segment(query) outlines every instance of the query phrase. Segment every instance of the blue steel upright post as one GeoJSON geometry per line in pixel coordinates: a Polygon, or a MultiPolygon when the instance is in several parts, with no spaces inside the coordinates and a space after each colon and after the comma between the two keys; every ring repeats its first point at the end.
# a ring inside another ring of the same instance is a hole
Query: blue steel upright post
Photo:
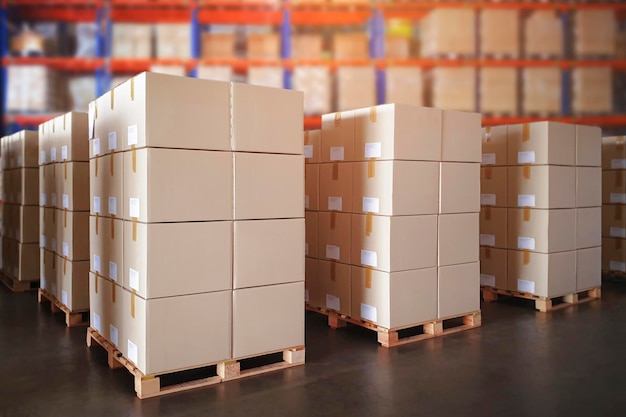
{"type": "MultiPolygon", "coordinates": [[[[384,42],[385,38],[385,30],[384,17],[383,13],[380,9],[376,8],[373,12],[371,23],[370,54],[371,60],[376,60],[384,58],[385,50],[384,42]]],[[[385,69],[380,69],[376,68],[376,81],[377,103],[380,104],[384,104],[386,100],[386,74],[385,69]]]]}
{"type": "Polygon", "coordinates": [[[199,5],[199,0],[193,0],[189,6],[191,9],[190,36],[191,34],[191,55],[192,59],[196,61],[196,66],[195,64],[189,73],[189,76],[196,78],[198,75],[198,70],[197,63],[200,57],[201,44],[201,39],[199,19],[199,13],[198,9],[199,5]]]}
{"type": "MultiPolygon", "coordinates": [[[[0,7],[0,39],[1,57],[3,58],[8,57],[8,7],[7,2],[3,1],[0,7]]],[[[2,64],[1,71],[1,81],[3,89],[3,95],[0,103],[3,117],[2,123],[3,129],[3,133],[6,134],[10,133],[9,125],[5,126],[4,116],[6,113],[8,92],[8,70],[6,66],[2,64]]]]}
{"type": "MultiPolygon", "coordinates": [[[[280,28],[281,30],[281,58],[284,60],[291,58],[291,11],[289,5],[289,0],[282,0],[282,20],[280,28]]],[[[292,89],[292,71],[284,66],[283,69],[283,87],[286,89],[292,89]]]]}

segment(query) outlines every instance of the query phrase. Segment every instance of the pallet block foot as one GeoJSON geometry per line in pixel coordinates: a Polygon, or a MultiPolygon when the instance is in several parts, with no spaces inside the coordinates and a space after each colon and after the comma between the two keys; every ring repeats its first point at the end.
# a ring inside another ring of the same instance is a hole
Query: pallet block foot
{"type": "Polygon", "coordinates": [[[240,363],[236,361],[230,361],[217,364],[217,373],[221,378],[225,379],[229,379],[240,375],[240,363]]]}
{"type": "Polygon", "coordinates": [[[304,348],[300,349],[291,349],[283,351],[283,361],[290,364],[301,364],[305,363],[305,349],[304,348]]]}
{"type": "Polygon", "coordinates": [[[482,291],[483,296],[483,300],[486,302],[494,302],[498,300],[498,294],[494,292],[487,290],[483,290],[485,291],[482,291]]]}
{"type": "Polygon", "coordinates": [[[335,329],[341,328],[347,326],[347,323],[340,318],[338,314],[334,313],[332,313],[328,315],[328,324],[330,328],[335,329]]]}
{"type": "Polygon", "coordinates": [[[397,332],[393,331],[386,331],[380,328],[377,333],[378,337],[377,340],[382,346],[387,347],[391,346],[399,342],[399,336],[397,332]]]}

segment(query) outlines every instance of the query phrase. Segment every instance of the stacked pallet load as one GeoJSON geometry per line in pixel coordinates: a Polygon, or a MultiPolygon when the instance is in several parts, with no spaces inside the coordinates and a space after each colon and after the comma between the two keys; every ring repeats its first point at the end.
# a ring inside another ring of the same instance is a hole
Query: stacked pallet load
{"type": "Polygon", "coordinates": [[[320,146],[317,132],[308,132],[310,162],[307,166],[307,194],[305,199],[311,212],[307,212],[307,308],[328,315],[330,327],[352,323],[377,331],[380,344],[387,347],[444,334],[443,321],[462,317],[464,324],[456,330],[480,326],[478,243],[480,131],[480,115],[395,104],[374,107],[323,115],[320,146]],[[423,327],[423,334],[400,339],[398,330],[423,327]]]}
{"type": "Polygon", "coordinates": [[[60,311],[64,313],[67,327],[88,324],[89,296],[89,204],[88,120],[87,113],[71,112],[50,120],[39,126],[39,141],[40,157],[39,176],[40,194],[39,223],[41,252],[39,302],[49,301],[53,312],[60,311]]]}
{"type": "Polygon", "coordinates": [[[125,82],[92,103],[90,111],[91,251],[90,293],[91,321],[87,344],[94,340],[108,349],[110,366],[125,366],[135,377],[137,395],[141,398],[192,388],[304,362],[304,314],[301,303],[304,296],[304,234],[302,130],[303,118],[301,93],[247,85],[144,73],[125,82]],[[217,375],[185,384],[161,388],[159,376],[177,371],[191,370],[217,364],[217,375]],[[263,369],[240,370],[240,359],[280,353],[282,361],[263,369]],[[258,102],[272,103],[272,107],[258,108],[258,102]],[[268,338],[268,325],[276,330],[268,338]]]}
{"type": "Polygon", "coordinates": [[[602,205],[602,268],[605,274],[622,277],[626,276],[626,184],[625,180],[626,172],[626,163],[625,136],[602,138],[602,205]]]}
{"type": "Polygon", "coordinates": [[[16,293],[36,289],[39,284],[39,220],[38,197],[39,184],[38,161],[38,131],[21,131],[11,135],[1,138],[1,149],[3,174],[2,179],[3,202],[2,207],[2,273],[0,277],[3,283],[16,293]]]}
{"type": "Polygon", "coordinates": [[[485,128],[483,139],[483,166],[481,172],[481,220],[480,224],[481,264],[481,284],[485,300],[492,301],[500,294],[535,300],[536,309],[542,311],[586,301],[600,297],[600,244],[601,196],[598,191],[600,179],[600,130],[596,128],[549,122],[485,128]]]}

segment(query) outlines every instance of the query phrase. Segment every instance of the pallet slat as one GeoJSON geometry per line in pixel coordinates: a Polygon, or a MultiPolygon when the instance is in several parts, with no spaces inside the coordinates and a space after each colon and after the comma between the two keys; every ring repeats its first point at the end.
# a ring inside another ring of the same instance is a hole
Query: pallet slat
{"type": "Polygon", "coordinates": [[[567,294],[555,297],[545,297],[539,296],[529,293],[525,293],[516,291],[499,289],[485,286],[481,286],[481,291],[483,296],[483,300],[487,302],[497,301],[499,296],[503,296],[526,299],[535,301],[535,309],[541,312],[546,312],[553,311],[579,304],[595,300],[601,299],[601,288],[599,287],[567,294]]]}
{"type": "Polygon", "coordinates": [[[39,281],[20,281],[6,275],[0,272],[0,281],[10,290],[15,293],[18,293],[30,291],[34,291],[38,289],[40,284],[39,281]]]}
{"type": "Polygon", "coordinates": [[[87,326],[89,323],[89,317],[88,310],[72,311],[66,306],[63,304],[51,294],[46,291],[42,288],[39,288],[38,293],[38,301],[40,304],[46,301],[50,301],[51,311],[53,313],[61,312],[65,314],[65,321],[67,327],[87,326]]]}

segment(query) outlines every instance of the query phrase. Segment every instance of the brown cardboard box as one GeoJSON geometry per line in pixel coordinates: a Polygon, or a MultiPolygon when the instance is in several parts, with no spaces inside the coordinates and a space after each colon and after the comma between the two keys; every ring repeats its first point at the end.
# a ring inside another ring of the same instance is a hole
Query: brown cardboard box
{"type": "MultiPolygon", "coordinates": [[[[232,149],[236,151],[251,152],[278,153],[303,155],[303,93],[298,91],[271,88],[240,83],[232,83],[232,149]],[[258,103],[271,103],[271,106],[258,106],[258,103]]],[[[228,128],[228,118],[225,124],[228,128]]],[[[227,105],[220,103],[222,107],[227,105]]]]}
{"type": "Polygon", "coordinates": [[[57,172],[57,178],[59,194],[57,201],[57,208],[75,211],[85,211],[89,210],[89,184],[90,180],[89,173],[89,162],[65,162],[58,164],[57,172]]]}
{"type": "MultiPolygon", "coordinates": [[[[305,187],[303,174],[304,170],[304,160],[302,155],[257,154],[245,153],[234,153],[234,160],[234,202],[234,219],[239,220],[273,218],[304,218],[304,203],[305,187]]],[[[224,172],[228,172],[227,168],[216,170],[214,175],[224,177],[224,172]]],[[[216,196],[211,196],[210,201],[214,200],[216,196]]],[[[302,150],[302,143],[297,146],[302,150]]],[[[231,190],[224,189],[225,193],[231,190]]]]}
{"type": "Polygon", "coordinates": [[[189,294],[228,290],[232,288],[232,222],[156,223],[148,224],[125,221],[123,241],[124,288],[135,291],[139,296],[145,299],[179,296],[189,294]]]}
{"type": "Polygon", "coordinates": [[[337,104],[336,108],[341,111],[372,106],[377,105],[376,74],[375,66],[340,66],[336,72],[336,96],[337,104]]]}
{"type": "Polygon", "coordinates": [[[522,99],[522,109],[525,114],[560,114],[562,110],[561,105],[562,88],[561,69],[556,67],[546,67],[524,68],[522,71],[522,84],[523,88],[522,99]]]}
{"type": "Polygon", "coordinates": [[[508,126],[497,126],[489,127],[489,126],[482,129],[482,159],[481,164],[484,166],[489,165],[504,166],[508,165],[507,158],[508,126]]]}
{"type": "Polygon", "coordinates": [[[40,278],[40,251],[38,243],[20,243],[17,241],[2,237],[3,245],[3,272],[10,277],[20,281],[38,281],[40,278]],[[5,261],[10,260],[10,262],[5,261]]]}
{"type": "Polygon", "coordinates": [[[84,311],[89,310],[89,261],[79,261],[73,262],[56,255],[57,269],[57,299],[72,311],[84,311]]]}
{"type": "Polygon", "coordinates": [[[40,236],[39,229],[39,207],[35,206],[24,206],[18,205],[2,204],[2,225],[3,231],[2,235],[6,236],[23,243],[39,243],[40,236]]]}
{"type": "Polygon", "coordinates": [[[351,215],[346,213],[324,212],[318,213],[318,245],[317,254],[320,259],[333,260],[348,264],[351,264],[351,215]]]}
{"type": "MultiPolygon", "coordinates": [[[[120,109],[119,107],[125,107],[118,102],[124,103],[126,100],[119,99],[121,90],[119,85],[96,99],[90,109],[91,117],[92,122],[89,122],[90,140],[90,158],[99,155],[104,155],[123,150],[123,146],[126,142],[123,136],[126,132],[127,126],[123,123],[132,116],[128,109],[120,109]],[[116,96],[118,97],[116,104],[116,96]]],[[[125,95],[130,96],[130,91],[127,91],[125,95]]],[[[133,79],[132,83],[134,88],[135,80],[133,79]]],[[[140,94],[136,99],[140,100],[140,94]]]]}
{"type": "Polygon", "coordinates": [[[322,296],[320,292],[318,280],[319,272],[319,260],[306,257],[305,260],[305,303],[314,307],[322,308],[325,306],[322,302],[322,296]]]}
{"type": "Polygon", "coordinates": [[[438,216],[438,267],[479,261],[479,213],[470,213],[468,214],[446,214],[438,216]]]}
{"type": "Polygon", "coordinates": [[[354,265],[367,266],[385,272],[396,272],[437,266],[437,215],[413,216],[397,216],[357,215],[353,214],[351,222],[350,263],[354,265]]]}
{"type": "Polygon", "coordinates": [[[482,56],[503,56],[513,58],[520,56],[520,12],[517,10],[481,9],[480,34],[480,48],[482,56]]]}
{"type": "Polygon", "coordinates": [[[120,152],[106,155],[92,159],[89,164],[89,172],[90,214],[95,215],[121,218],[124,213],[123,207],[124,193],[124,153],[120,152]]]}
{"type": "MultiPolygon", "coordinates": [[[[386,35],[385,38],[385,58],[390,59],[409,59],[410,55],[411,42],[411,38],[406,36],[386,35]]],[[[392,100],[387,102],[393,102],[392,100]]]]}
{"type": "Polygon", "coordinates": [[[4,192],[8,198],[4,201],[11,204],[28,205],[38,206],[40,201],[38,193],[39,189],[39,168],[22,168],[9,171],[4,171],[2,175],[10,177],[4,180],[5,188],[4,192]]]}
{"type": "Polygon", "coordinates": [[[508,219],[508,249],[525,250],[544,253],[571,251],[576,249],[576,209],[553,210],[521,209],[510,208],[507,213],[508,219]]]}
{"type": "Polygon", "coordinates": [[[323,40],[321,34],[314,34],[309,33],[305,34],[293,34],[291,42],[291,57],[294,59],[321,59],[323,54],[323,45],[322,47],[323,40]]]}
{"type": "Polygon", "coordinates": [[[153,29],[153,24],[123,23],[114,23],[112,26],[112,47],[111,56],[115,57],[132,58],[151,58],[151,48],[153,29]]]}
{"type": "Polygon", "coordinates": [[[477,262],[447,266],[438,268],[438,318],[441,319],[458,316],[480,310],[480,273],[479,262],[477,262]]]}
{"type": "Polygon", "coordinates": [[[613,57],[616,52],[616,35],[618,32],[616,14],[611,10],[579,10],[574,13],[574,51],[578,57],[595,56],[599,55],[613,57]]]}
{"type": "Polygon", "coordinates": [[[481,174],[480,183],[480,204],[483,206],[487,206],[506,207],[508,204],[508,171],[507,167],[501,166],[485,166],[480,169],[481,174]]]}
{"type": "Polygon", "coordinates": [[[304,281],[305,219],[294,219],[235,221],[234,226],[233,283],[232,288],[236,289],[293,282],[304,281]]]}
{"type": "Polygon", "coordinates": [[[122,287],[125,268],[124,259],[124,222],[120,219],[114,219],[103,217],[90,216],[90,241],[91,265],[90,270],[113,281],[122,287]]]}
{"type": "Polygon", "coordinates": [[[364,60],[369,58],[369,49],[368,34],[363,32],[359,32],[355,33],[336,33],[333,37],[333,57],[337,60],[358,60],[362,59],[364,60]]]}
{"type": "Polygon", "coordinates": [[[247,36],[247,59],[280,59],[280,35],[276,33],[249,33],[247,36]]]}
{"type": "Polygon", "coordinates": [[[385,103],[399,103],[417,106],[424,106],[424,78],[422,69],[414,67],[387,67],[385,71],[385,103]]]}
{"type": "Polygon", "coordinates": [[[304,146],[303,151],[305,159],[305,163],[312,164],[316,164],[321,162],[321,130],[309,130],[304,132],[304,146]]]}
{"type": "Polygon", "coordinates": [[[190,39],[192,31],[189,23],[176,24],[170,23],[164,24],[156,24],[155,27],[156,49],[156,58],[189,58],[191,49],[190,47],[191,41],[190,39]]]}
{"type": "MultiPolygon", "coordinates": [[[[228,220],[232,218],[232,170],[233,158],[230,153],[221,152],[179,150],[171,149],[146,148],[124,153],[124,199],[123,219],[128,220],[135,219],[142,222],[203,221],[216,220],[228,220]]],[[[256,168],[251,162],[249,166],[243,163],[237,169],[238,185],[245,189],[247,172],[256,168]]],[[[235,161],[244,161],[244,155],[235,155],[235,161]]],[[[257,178],[263,178],[266,171],[256,172],[257,178]]],[[[293,176],[284,171],[286,177],[293,176]]]]}
{"type": "Polygon", "coordinates": [[[507,208],[483,207],[482,206],[480,216],[480,233],[479,242],[481,246],[485,246],[506,249],[508,244],[507,208]]]}
{"type": "Polygon", "coordinates": [[[413,325],[433,320],[437,317],[437,268],[430,268],[390,273],[378,271],[369,272],[364,268],[352,266],[351,271],[351,309],[353,318],[367,321],[388,329],[413,325]]]}
{"type": "Polygon", "coordinates": [[[87,113],[77,112],[69,112],[54,119],[55,131],[60,132],[56,141],[57,157],[57,161],[88,161],[89,157],[89,143],[86,139],[88,135],[88,117],[87,113]]]}
{"type": "Polygon", "coordinates": [[[542,209],[567,208],[575,208],[576,192],[575,167],[570,167],[541,165],[543,166],[508,167],[508,207],[530,207],[542,209]]]}
{"type": "Polygon", "coordinates": [[[71,261],[85,261],[89,259],[89,212],[72,212],[65,210],[56,210],[56,222],[58,241],[57,254],[71,261]]]}
{"type": "Polygon", "coordinates": [[[305,193],[304,208],[307,210],[313,210],[315,211],[319,210],[319,164],[305,164],[305,193]]]}
{"type": "MultiPolygon", "coordinates": [[[[403,161],[371,161],[353,163],[354,170],[352,187],[353,193],[351,212],[356,213],[370,213],[386,215],[408,215],[431,214],[437,213],[439,198],[438,182],[439,174],[439,163],[435,162],[403,161]],[[420,181],[415,180],[420,177],[420,181]]],[[[475,177],[478,183],[478,171],[475,177]]],[[[478,187],[476,187],[476,196],[478,196],[478,187]]]]}
{"type": "Polygon", "coordinates": [[[487,247],[480,247],[480,285],[502,289],[507,289],[507,250],[487,247]]]}
{"type": "Polygon", "coordinates": [[[556,297],[576,292],[576,252],[572,251],[547,254],[531,252],[526,254],[522,251],[509,250],[508,255],[508,290],[532,294],[543,297],[556,297]]]}
{"type": "Polygon", "coordinates": [[[471,66],[464,66],[460,67],[436,67],[429,72],[431,105],[434,107],[448,110],[449,109],[471,112],[476,110],[477,69],[471,66]]]}
{"type": "Polygon", "coordinates": [[[356,125],[355,121],[356,113],[352,110],[322,115],[321,142],[321,162],[346,161],[354,161],[355,153],[355,133],[356,125]]]}
{"type": "Polygon", "coordinates": [[[606,170],[602,172],[602,204],[626,204],[626,170],[606,170]]]}
{"type": "Polygon", "coordinates": [[[292,89],[304,92],[304,115],[316,115],[325,114],[331,112],[332,91],[332,85],[331,72],[329,67],[324,65],[299,65],[294,67],[292,75],[292,89]]]}
{"type": "Polygon", "coordinates": [[[234,57],[235,51],[235,33],[202,33],[202,58],[206,59],[210,58],[229,59],[234,57]]]}
{"type": "Polygon", "coordinates": [[[330,163],[320,164],[319,173],[319,210],[326,210],[350,212],[353,207],[353,163],[336,163],[330,163]]]}
{"type": "Polygon", "coordinates": [[[39,166],[39,131],[34,131],[22,130],[11,135],[5,136],[2,141],[7,148],[2,150],[4,155],[3,160],[3,170],[7,169],[26,168],[35,168],[39,166]]]}
{"type": "Polygon", "coordinates": [[[534,56],[538,55],[542,57],[551,56],[555,56],[559,57],[563,55],[563,26],[558,11],[545,9],[547,10],[538,10],[529,15],[524,21],[524,49],[526,56],[534,56]]]}
{"type": "Polygon", "coordinates": [[[439,210],[439,214],[479,212],[481,203],[481,185],[480,172],[481,168],[479,163],[445,163],[440,163],[439,210]]]}
{"type": "Polygon", "coordinates": [[[351,304],[351,267],[348,265],[331,261],[331,262],[320,260],[318,264],[319,271],[318,280],[319,289],[321,297],[322,307],[328,310],[336,311],[349,317],[352,317],[351,304]]]}
{"type": "Polygon", "coordinates": [[[576,166],[598,167],[602,167],[602,131],[600,127],[592,126],[576,125],[576,166]]]}
{"type": "Polygon", "coordinates": [[[576,287],[577,291],[587,290],[593,288],[600,287],[602,283],[602,247],[595,247],[576,251],[576,274],[577,280],[576,287]]]}
{"type": "Polygon", "coordinates": [[[580,249],[601,246],[602,226],[602,207],[592,207],[590,208],[582,208],[576,209],[576,249],[580,249]]]}
{"type": "Polygon", "coordinates": [[[426,56],[455,55],[471,55],[475,54],[476,23],[476,11],[470,8],[441,8],[439,9],[433,9],[421,22],[423,34],[422,47],[422,54],[426,56]],[[454,31],[449,29],[454,27],[454,31]]]}
{"type": "Polygon", "coordinates": [[[610,237],[626,239],[626,205],[604,205],[602,208],[602,237],[610,237]]]}
{"type": "Polygon", "coordinates": [[[625,136],[616,136],[612,137],[606,137],[602,138],[602,165],[603,169],[626,169],[626,155],[625,136]]]}
{"type": "Polygon", "coordinates": [[[40,288],[42,288],[52,295],[56,297],[57,289],[57,273],[56,268],[57,264],[56,260],[56,256],[53,252],[43,249],[40,252],[40,288]]]}
{"type": "MultiPolygon", "coordinates": [[[[60,191],[60,186],[63,179],[61,178],[57,179],[58,164],[49,164],[47,165],[42,165],[39,169],[39,187],[40,197],[39,204],[40,206],[53,207],[52,202],[52,195],[58,195],[60,191]]],[[[17,174],[16,170],[4,171],[4,173],[8,180],[12,174],[17,174]]],[[[14,185],[8,185],[8,191],[16,191],[14,185]]]]}
{"type": "Polygon", "coordinates": [[[108,264],[108,258],[109,246],[108,248],[110,230],[111,228],[109,223],[109,229],[105,229],[103,223],[112,221],[110,219],[98,217],[90,215],[89,220],[89,233],[90,267],[90,271],[96,273],[100,276],[108,277],[108,274],[104,273],[108,264]]]}
{"type": "Polygon", "coordinates": [[[92,272],[89,272],[89,297],[90,319],[90,327],[96,331],[107,340],[111,340],[109,329],[112,314],[111,301],[112,288],[115,284],[110,281],[98,276],[92,272]]]}
{"type": "Polygon", "coordinates": [[[539,165],[555,165],[576,166],[576,125],[553,122],[536,122],[536,123],[512,125],[508,126],[508,165],[515,165],[534,164],[539,165]]]}
{"type": "Polygon", "coordinates": [[[437,161],[441,159],[441,130],[442,111],[437,109],[399,104],[387,104],[369,108],[355,110],[355,152],[354,157],[356,161],[368,161],[374,158],[378,160],[394,160],[437,161]]]}
{"type": "Polygon", "coordinates": [[[602,238],[602,270],[626,272],[626,240],[619,238],[602,238]]]}
{"type": "Polygon", "coordinates": [[[576,167],[576,207],[598,207],[602,205],[602,169],[599,167],[576,167]]]}
{"type": "MultiPolygon", "coordinates": [[[[135,364],[142,373],[149,375],[224,361],[231,358],[231,291],[216,292],[146,300],[133,294],[125,289],[118,289],[117,293],[123,313],[123,319],[120,325],[120,349],[125,357],[135,364]],[[204,326],[182,325],[190,317],[203,317],[204,326]],[[188,343],[192,338],[194,343],[188,343]]],[[[257,328],[265,326],[258,326],[258,320],[253,323],[257,328]]],[[[254,314],[260,313],[255,309],[254,314]]]]}
{"type": "Polygon", "coordinates": [[[476,162],[480,163],[482,159],[481,148],[481,115],[477,113],[462,112],[449,110],[444,110],[443,115],[442,144],[442,161],[447,162],[476,162]]]}
{"type": "Polygon", "coordinates": [[[499,114],[518,114],[518,73],[516,68],[481,68],[480,73],[479,96],[480,111],[484,113],[499,114]]]}
{"type": "Polygon", "coordinates": [[[318,212],[305,211],[305,256],[313,258],[319,258],[318,247],[318,212]]]}
{"type": "MultiPolygon", "coordinates": [[[[40,234],[41,232],[40,241],[40,247],[44,248],[52,252],[56,251],[57,241],[60,238],[57,234],[56,213],[56,209],[50,208],[42,208],[40,210],[40,234]]],[[[3,220],[3,225],[7,221],[5,217],[3,220]]],[[[2,234],[6,236],[6,232],[2,234]]],[[[7,205],[3,205],[5,208],[7,205]]]]}
{"type": "Polygon", "coordinates": [[[293,347],[303,346],[305,342],[304,329],[305,320],[302,300],[304,299],[304,282],[293,283],[235,290],[233,292],[233,303],[232,358],[239,358],[280,351],[293,347]],[[267,338],[267,328],[258,323],[271,323],[281,331],[271,338],[267,338]]]}
{"type": "Polygon", "coordinates": [[[572,112],[575,114],[587,114],[610,113],[613,111],[613,69],[609,67],[579,67],[573,69],[571,74],[572,88],[572,112]]]}

